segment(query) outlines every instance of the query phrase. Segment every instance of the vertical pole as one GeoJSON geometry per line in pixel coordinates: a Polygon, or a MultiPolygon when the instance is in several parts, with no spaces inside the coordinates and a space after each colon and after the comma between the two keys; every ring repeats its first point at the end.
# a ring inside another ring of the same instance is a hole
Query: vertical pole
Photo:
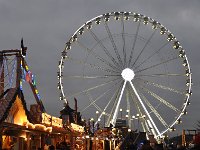
{"type": "Polygon", "coordinates": [[[74,147],[74,141],[73,137],[74,137],[73,133],[71,133],[70,138],[70,146],[72,150],[74,147]]]}
{"type": "Polygon", "coordinates": [[[26,146],[27,150],[31,149],[30,148],[30,133],[27,132],[26,135],[27,139],[27,143],[26,146]]]}
{"type": "Polygon", "coordinates": [[[20,54],[18,52],[17,57],[17,61],[16,74],[16,88],[19,88],[20,87],[21,73],[22,73],[21,68],[21,64],[22,58],[20,54]]]}
{"type": "Polygon", "coordinates": [[[18,138],[19,141],[18,146],[19,150],[23,150],[23,138],[21,137],[18,138]]]}
{"type": "Polygon", "coordinates": [[[185,130],[182,130],[182,146],[185,146],[186,141],[185,138],[185,130]]]}
{"type": "Polygon", "coordinates": [[[105,113],[104,115],[104,129],[105,127],[105,113]]]}
{"type": "Polygon", "coordinates": [[[0,96],[4,91],[4,71],[3,58],[3,53],[1,53],[0,56],[0,70],[1,70],[0,74],[1,72],[0,77],[0,96]]]}
{"type": "Polygon", "coordinates": [[[2,138],[2,134],[0,134],[0,150],[2,149],[2,143],[3,145],[2,141],[3,143],[2,138]]]}
{"type": "Polygon", "coordinates": [[[93,119],[92,123],[93,135],[95,131],[93,130],[95,130],[94,127],[95,129],[94,125],[94,121],[93,119]]]}
{"type": "Polygon", "coordinates": [[[98,119],[99,115],[98,117],[99,111],[96,111],[96,123],[94,124],[97,124],[99,120],[98,119]]]}
{"type": "Polygon", "coordinates": [[[45,135],[43,134],[41,134],[41,149],[44,150],[45,142],[45,135]]]}
{"type": "Polygon", "coordinates": [[[86,150],[90,150],[90,139],[86,138],[86,150]]]}
{"type": "Polygon", "coordinates": [[[122,108],[120,108],[120,111],[119,109],[121,116],[121,120],[122,118],[122,108]]]}
{"type": "Polygon", "coordinates": [[[112,141],[109,141],[110,150],[112,150],[112,141]]]}

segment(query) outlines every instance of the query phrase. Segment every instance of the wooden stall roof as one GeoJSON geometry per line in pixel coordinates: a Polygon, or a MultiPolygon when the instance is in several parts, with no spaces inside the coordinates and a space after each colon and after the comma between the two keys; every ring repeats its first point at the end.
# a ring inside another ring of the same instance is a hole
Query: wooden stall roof
{"type": "Polygon", "coordinates": [[[25,103],[23,92],[19,89],[21,88],[11,88],[7,90],[1,95],[0,96],[0,124],[6,119],[12,106],[15,101],[17,96],[21,98],[20,99],[22,103],[24,109],[27,116],[27,119],[31,122],[33,122],[33,120],[32,120],[29,112],[26,105],[26,101],[25,103]]]}

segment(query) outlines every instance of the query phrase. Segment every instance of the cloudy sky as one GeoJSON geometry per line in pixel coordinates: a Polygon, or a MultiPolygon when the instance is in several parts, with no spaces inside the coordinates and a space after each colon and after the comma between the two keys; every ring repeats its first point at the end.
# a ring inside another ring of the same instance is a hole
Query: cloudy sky
{"type": "MultiPolygon", "coordinates": [[[[148,16],[158,21],[167,27],[179,40],[185,49],[192,69],[193,85],[193,94],[191,98],[191,104],[188,108],[188,116],[184,117],[182,127],[186,129],[191,129],[195,126],[195,122],[200,119],[199,115],[200,97],[200,83],[199,79],[200,75],[200,58],[199,44],[200,34],[200,0],[170,0],[166,1],[162,0],[84,0],[74,0],[70,1],[62,0],[31,0],[0,0],[0,49],[13,49],[20,48],[20,40],[23,36],[25,45],[28,47],[28,54],[26,59],[32,72],[36,75],[38,88],[47,112],[54,115],[58,116],[63,104],[59,100],[59,94],[57,88],[57,69],[59,59],[60,61],[61,52],[64,48],[66,42],[69,38],[76,30],[77,28],[90,19],[97,16],[108,12],[119,11],[126,11],[137,12],[148,16]]],[[[33,101],[31,96],[27,95],[27,99],[28,103],[32,103],[33,101]]]]}

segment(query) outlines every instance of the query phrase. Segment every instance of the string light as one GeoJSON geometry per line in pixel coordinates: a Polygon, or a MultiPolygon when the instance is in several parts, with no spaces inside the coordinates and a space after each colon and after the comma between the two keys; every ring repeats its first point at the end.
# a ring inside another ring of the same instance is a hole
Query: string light
{"type": "MultiPolygon", "coordinates": [[[[42,104],[42,101],[38,90],[36,86],[35,74],[34,76],[31,71],[30,72],[29,68],[27,64],[25,64],[25,67],[23,67],[22,62],[21,60],[21,67],[23,75],[22,74],[21,80],[27,81],[28,82],[33,85],[34,90],[36,97],[37,95],[38,103],[41,104],[42,106],[41,105],[41,109],[44,109],[41,111],[45,111],[44,108],[44,106],[42,104]],[[28,80],[26,78],[27,76],[28,80]]],[[[23,90],[22,81],[20,81],[20,89],[23,90]]]]}

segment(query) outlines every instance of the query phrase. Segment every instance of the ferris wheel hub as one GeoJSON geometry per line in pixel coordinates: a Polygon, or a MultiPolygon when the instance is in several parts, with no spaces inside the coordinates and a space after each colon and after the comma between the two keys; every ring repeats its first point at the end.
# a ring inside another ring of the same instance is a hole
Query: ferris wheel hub
{"type": "Polygon", "coordinates": [[[121,74],[121,75],[125,81],[130,81],[134,78],[135,74],[133,70],[129,68],[127,68],[123,70],[121,74]]]}

